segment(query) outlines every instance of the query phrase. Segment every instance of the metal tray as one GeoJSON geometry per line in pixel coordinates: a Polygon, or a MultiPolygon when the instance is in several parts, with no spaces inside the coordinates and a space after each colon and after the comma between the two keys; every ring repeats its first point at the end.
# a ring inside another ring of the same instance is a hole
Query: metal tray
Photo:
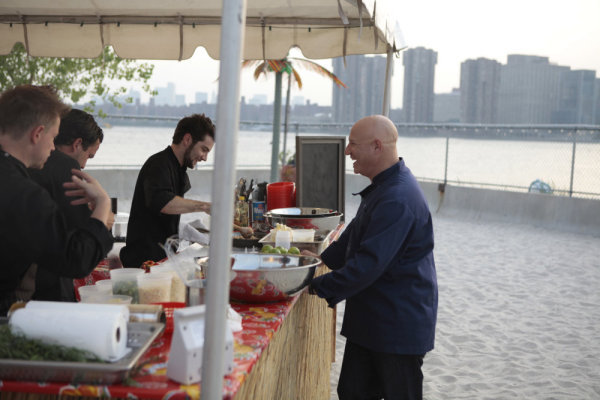
{"type": "Polygon", "coordinates": [[[113,384],[118,383],[128,378],[132,370],[157,336],[163,331],[165,324],[156,322],[128,322],[128,341],[127,345],[131,350],[128,354],[116,362],[108,363],[62,362],[0,359],[0,379],[5,380],[44,382],[56,381],[61,382],[101,384],[113,384]]]}
{"type": "MultiPolygon", "coordinates": [[[[312,242],[298,242],[292,241],[289,246],[296,247],[301,250],[308,250],[314,253],[319,254],[326,248],[328,247],[333,237],[335,230],[329,231],[317,231],[315,234],[315,240],[312,242]]],[[[275,245],[275,237],[274,233],[270,233],[259,241],[263,247],[266,243],[273,246],[275,245]]]]}

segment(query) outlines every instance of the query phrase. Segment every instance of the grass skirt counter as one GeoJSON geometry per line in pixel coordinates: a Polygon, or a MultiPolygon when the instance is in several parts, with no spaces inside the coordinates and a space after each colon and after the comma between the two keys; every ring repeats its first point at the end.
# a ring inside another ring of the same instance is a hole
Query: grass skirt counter
{"type": "MultiPolygon", "coordinates": [[[[224,377],[223,399],[328,399],[330,392],[330,371],[335,349],[335,311],[327,307],[326,302],[308,294],[305,289],[301,294],[285,301],[275,303],[257,304],[232,303],[232,307],[242,316],[242,331],[234,333],[234,372],[224,377]]],[[[172,333],[164,332],[154,342],[126,381],[118,385],[102,385],[50,382],[0,381],[0,399],[27,399],[56,398],[60,396],[73,396],[81,398],[100,398],[200,399],[201,384],[182,385],[167,378],[166,371],[172,333]]],[[[87,280],[106,279],[107,268],[100,265],[87,280]]],[[[327,268],[321,264],[316,271],[317,275],[326,272],[327,268]]]]}

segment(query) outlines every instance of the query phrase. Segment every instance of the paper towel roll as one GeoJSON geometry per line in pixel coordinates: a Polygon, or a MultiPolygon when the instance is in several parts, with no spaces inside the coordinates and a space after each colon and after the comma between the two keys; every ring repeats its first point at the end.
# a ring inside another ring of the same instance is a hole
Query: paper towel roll
{"type": "Polygon", "coordinates": [[[29,338],[41,340],[46,343],[67,346],[89,351],[105,361],[115,361],[121,358],[128,352],[127,343],[127,332],[128,310],[126,306],[74,303],[30,302],[26,307],[15,311],[10,317],[9,324],[12,332],[18,332],[29,338]]]}

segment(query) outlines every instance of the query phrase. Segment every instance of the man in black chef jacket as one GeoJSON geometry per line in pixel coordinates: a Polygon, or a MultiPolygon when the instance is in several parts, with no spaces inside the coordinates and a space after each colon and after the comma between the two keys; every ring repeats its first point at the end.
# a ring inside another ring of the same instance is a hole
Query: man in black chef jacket
{"type": "Polygon", "coordinates": [[[159,261],[167,256],[160,246],[170,236],[178,233],[180,214],[203,211],[210,214],[210,203],[184,198],[184,194],[191,188],[186,168],[194,168],[197,162],[206,160],[214,145],[215,127],[210,118],[202,114],[194,114],[181,119],[178,123],[173,136],[172,144],[162,151],[151,156],[144,164],[139,173],[134,192],[128,224],[126,242],[120,253],[121,262],[126,267],[140,267],[146,260],[159,261]]]}
{"type": "Polygon", "coordinates": [[[38,266],[42,262],[61,267],[61,275],[75,278],[87,276],[112,247],[113,239],[107,226],[111,205],[110,198],[97,180],[84,172],[74,168],[70,182],[65,183],[64,187],[73,198],[72,204],[90,204],[93,209],[91,215],[80,228],[68,229],[63,214],[48,192],[29,177],[26,168],[42,168],[54,147],[54,140],[59,130],[60,120],[69,110],[51,87],[23,85],[6,91],[0,95],[0,194],[0,253],[2,257],[0,264],[0,315],[5,315],[13,302],[20,300],[28,301],[34,292],[35,278],[38,266]]]}
{"type": "MultiPolygon", "coordinates": [[[[63,212],[68,229],[84,226],[92,212],[87,204],[77,205],[71,205],[71,198],[65,195],[63,183],[71,180],[71,169],[84,169],[89,158],[94,157],[99,148],[104,136],[102,131],[90,113],[77,109],[71,109],[68,114],[61,119],[58,136],[54,140],[56,150],[53,151],[42,169],[29,169],[28,171],[32,179],[47,190],[63,212]]],[[[60,271],[60,266],[49,266],[41,262],[36,277],[36,287],[33,300],[76,301],[72,277],[64,277],[52,271],[60,271]]],[[[114,220],[113,215],[111,211],[108,227],[110,229],[114,220]]]]}

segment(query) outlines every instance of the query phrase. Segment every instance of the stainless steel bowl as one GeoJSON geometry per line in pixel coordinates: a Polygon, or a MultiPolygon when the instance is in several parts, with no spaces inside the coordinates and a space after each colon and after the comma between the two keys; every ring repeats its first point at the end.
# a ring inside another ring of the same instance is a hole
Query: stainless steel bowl
{"type": "Polygon", "coordinates": [[[230,300],[252,303],[259,303],[281,301],[298,294],[301,290],[309,284],[313,277],[317,266],[321,262],[317,257],[253,253],[238,253],[231,255],[235,260],[233,267],[235,277],[230,284],[230,300]]]}
{"type": "Polygon", "coordinates": [[[314,229],[321,233],[334,230],[339,224],[343,214],[334,210],[319,208],[298,207],[294,208],[284,208],[271,210],[264,214],[268,223],[273,227],[278,223],[283,224],[296,229],[314,229]]]}

